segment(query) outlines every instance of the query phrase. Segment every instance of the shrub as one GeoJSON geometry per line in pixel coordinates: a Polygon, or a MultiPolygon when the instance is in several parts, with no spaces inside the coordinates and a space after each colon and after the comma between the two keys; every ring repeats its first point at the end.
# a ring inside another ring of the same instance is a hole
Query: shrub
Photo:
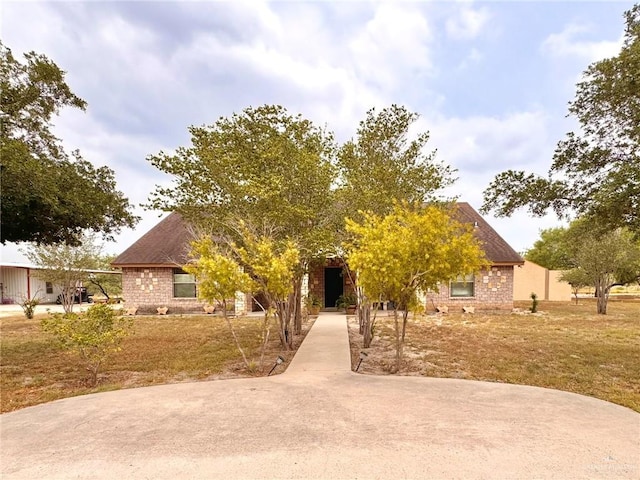
{"type": "Polygon", "coordinates": [[[86,369],[91,373],[91,382],[94,387],[97,383],[97,375],[101,366],[111,353],[119,351],[122,340],[132,332],[133,320],[129,317],[116,316],[112,308],[105,304],[95,304],[84,313],[62,313],[51,314],[42,321],[42,327],[44,331],[52,334],[65,349],[77,352],[85,364],[86,369]]]}
{"type": "Polygon", "coordinates": [[[534,313],[538,312],[537,311],[538,304],[537,295],[535,292],[532,292],[530,296],[530,297],[532,300],[531,312],[534,313]]]}

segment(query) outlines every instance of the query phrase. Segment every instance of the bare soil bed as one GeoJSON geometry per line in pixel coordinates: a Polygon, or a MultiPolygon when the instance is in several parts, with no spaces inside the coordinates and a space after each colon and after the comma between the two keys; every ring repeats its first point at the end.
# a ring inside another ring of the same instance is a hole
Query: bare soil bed
{"type": "MultiPolygon", "coordinates": [[[[467,379],[531,385],[568,391],[591,396],[623,405],[640,412],[640,300],[610,301],[608,315],[596,315],[593,300],[581,300],[579,305],[567,302],[541,302],[538,314],[464,314],[460,313],[411,316],[408,324],[402,366],[396,374],[467,379]]],[[[395,369],[395,351],[393,318],[386,312],[380,311],[374,331],[374,339],[371,348],[364,350],[355,317],[348,317],[353,369],[357,366],[361,351],[368,353],[358,371],[363,374],[391,374],[395,369]]],[[[525,302],[517,305],[523,313],[531,305],[525,302]]]]}

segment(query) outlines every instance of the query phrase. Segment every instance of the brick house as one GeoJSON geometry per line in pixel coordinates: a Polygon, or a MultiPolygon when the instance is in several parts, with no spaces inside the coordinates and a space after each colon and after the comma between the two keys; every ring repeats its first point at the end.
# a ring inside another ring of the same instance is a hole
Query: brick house
{"type": "MultiPolygon", "coordinates": [[[[128,305],[137,306],[140,312],[155,312],[157,307],[168,307],[171,313],[202,311],[204,305],[196,298],[196,280],[180,268],[188,261],[187,252],[189,241],[192,237],[188,226],[179,214],[172,213],[153,228],[115,259],[112,265],[122,269],[123,296],[128,305]]],[[[452,310],[462,310],[462,306],[472,306],[480,310],[511,310],[513,306],[514,267],[523,265],[524,261],[468,203],[458,203],[457,216],[460,221],[474,225],[476,235],[483,244],[490,267],[476,274],[441,285],[439,292],[427,292],[424,297],[426,310],[445,305],[452,310]]],[[[310,292],[321,299],[324,307],[332,308],[340,295],[353,291],[350,275],[346,274],[344,266],[338,259],[330,258],[321,265],[314,266],[303,284],[303,293],[310,292]]],[[[235,307],[237,312],[257,310],[249,295],[237,294],[235,307]]]]}
{"type": "MultiPolygon", "coordinates": [[[[439,292],[425,292],[424,297],[426,311],[434,311],[436,306],[447,306],[452,311],[461,311],[463,306],[471,306],[478,310],[513,310],[514,269],[523,265],[525,261],[468,203],[460,202],[457,206],[457,219],[462,222],[473,225],[475,234],[483,244],[486,257],[491,265],[475,275],[470,275],[440,286],[439,292]]],[[[325,307],[333,307],[338,296],[353,291],[351,275],[346,274],[343,264],[336,259],[328,259],[324,264],[311,269],[308,282],[309,291],[322,300],[325,307]]]]}
{"type": "Polygon", "coordinates": [[[520,267],[524,264],[524,260],[467,202],[457,203],[457,217],[459,221],[473,225],[475,234],[484,247],[485,255],[490,265],[476,274],[467,276],[440,286],[439,292],[427,292],[425,296],[427,311],[432,310],[437,306],[446,305],[450,311],[462,311],[462,307],[469,306],[473,307],[477,310],[496,310],[509,311],[513,310],[514,271],[516,267],[520,267]]]}

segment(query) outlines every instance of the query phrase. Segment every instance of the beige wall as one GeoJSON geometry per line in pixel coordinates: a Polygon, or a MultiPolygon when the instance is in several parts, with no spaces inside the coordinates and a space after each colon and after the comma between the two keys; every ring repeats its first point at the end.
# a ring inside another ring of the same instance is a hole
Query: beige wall
{"type": "Polygon", "coordinates": [[[569,284],[565,282],[561,282],[559,278],[562,272],[558,271],[551,271],[530,261],[526,261],[522,267],[515,267],[514,276],[514,300],[530,300],[532,292],[536,293],[539,300],[562,301],[571,301],[571,288],[569,284]]]}
{"type": "Polygon", "coordinates": [[[438,292],[427,292],[426,297],[426,311],[432,311],[434,306],[448,306],[450,312],[461,311],[464,306],[473,306],[478,310],[513,310],[513,276],[514,266],[494,266],[487,270],[483,270],[475,276],[474,291],[474,297],[450,297],[448,285],[443,284],[438,292]]]}

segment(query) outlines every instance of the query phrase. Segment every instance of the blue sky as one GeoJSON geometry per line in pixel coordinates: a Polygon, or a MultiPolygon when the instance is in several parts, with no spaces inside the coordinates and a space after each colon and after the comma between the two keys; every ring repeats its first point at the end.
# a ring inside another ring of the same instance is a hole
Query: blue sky
{"type": "MultiPolygon", "coordinates": [[[[107,165],[115,171],[119,188],[136,206],[145,202],[155,185],[167,185],[170,179],[150,165],[146,157],[161,150],[170,151],[189,142],[187,126],[207,124],[250,106],[277,103],[334,131],[339,142],[351,138],[368,108],[399,103],[422,115],[416,127],[431,132],[430,148],[439,150],[437,158],[458,169],[458,182],[446,192],[480,209],[483,191],[496,174],[510,168],[546,173],[556,144],[575,124],[565,113],[582,71],[593,61],[618,54],[623,34],[623,14],[634,2],[475,2],[471,1],[343,2],[23,2],[4,1],[0,8],[2,40],[17,55],[30,50],[46,54],[67,72],[67,80],[73,91],[88,102],[87,113],[65,110],[55,121],[55,130],[69,150],[76,149],[97,165],[107,165]]],[[[531,246],[542,229],[561,224],[553,215],[538,220],[521,211],[509,219],[486,219],[519,252],[531,246]]],[[[161,213],[135,208],[143,218],[135,230],[125,230],[105,251],[119,254],[156,223],[161,213]]],[[[16,245],[2,248],[2,261],[19,261],[16,245]]]]}

